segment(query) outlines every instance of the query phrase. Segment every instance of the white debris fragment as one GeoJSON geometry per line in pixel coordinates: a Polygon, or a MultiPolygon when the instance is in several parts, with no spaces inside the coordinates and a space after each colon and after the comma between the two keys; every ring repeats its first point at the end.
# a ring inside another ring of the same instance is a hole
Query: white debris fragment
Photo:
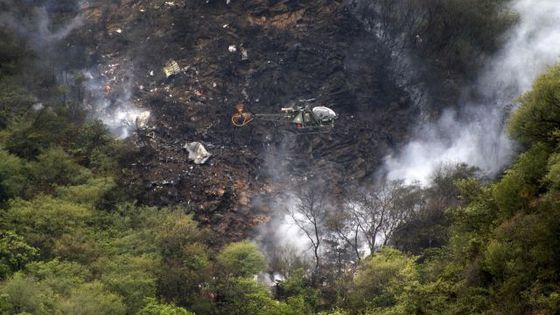
{"type": "Polygon", "coordinates": [[[39,111],[43,109],[44,107],[45,106],[41,103],[37,103],[33,105],[32,104],[32,109],[35,111],[39,111]]]}
{"type": "Polygon", "coordinates": [[[244,61],[249,59],[248,54],[248,50],[243,47],[242,46],[240,50],[241,54],[242,60],[244,60],[244,61]]]}
{"type": "Polygon", "coordinates": [[[150,116],[150,111],[142,111],[136,118],[135,123],[137,128],[141,129],[146,127],[150,116]]]}
{"type": "Polygon", "coordinates": [[[228,24],[224,24],[222,27],[225,29],[226,28],[230,25],[228,24]]]}
{"type": "Polygon", "coordinates": [[[155,75],[153,70],[152,69],[149,73],[149,75],[153,77],[155,75]]]}
{"type": "Polygon", "coordinates": [[[122,34],[122,29],[118,28],[117,30],[116,28],[116,32],[120,34],[121,32],[122,34]]]}
{"type": "Polygon", "coordinates": [[[235,45],[231,45],[228,47],[228,51],[231,53],[233,53],[237,51],[237,47],[235,45]]]}
{"type": "Polygon", "coordinates": [[[207,151],[203,145],[199,142],[189,142],[191,143],[186,143],[183,148],[187,150],[189,154],[188,159],[193,161],[196,164],[203,164],[213,155],[207,151]]]}

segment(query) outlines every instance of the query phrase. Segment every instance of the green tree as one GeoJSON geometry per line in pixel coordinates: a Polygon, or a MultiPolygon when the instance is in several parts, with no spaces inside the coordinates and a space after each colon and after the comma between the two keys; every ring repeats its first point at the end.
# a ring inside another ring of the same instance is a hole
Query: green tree
{"type": "Polygon", "coordinates": [[[4,279],[8,275],[13,272],[22,269],[26,264],[34,259],[38,254],[38,250],[35,248],[27,244],[23,238],[12,231],[4,231],[0,233],[0,279],[4,279]]]}
{"type": "Polygon", "coordinates": [[[28,174],[25,162],[16,156],[12,155],[5,151],[0,149],[0,204],[11,198],[18,197],[18,196],[23,197],[23,194],[28,184],[28,174]]]}
{"type": "Polygon", "coordinates": [[[179,305],[186,306],[196,312],[207,312],[209,300],[201,294],[203,290],[211,280],[210,266],[207,247],[201,243],[204,233],[198,228],[196,223],[190,215],[186,215],[179,211],[170,210],[161,220],[160,225],[157,229],[157,240],[162,258],[162,265],[158,273],[158,295],[174,301],[179,305]]]}
{"type": "Polygon", "coordinates": [[[33,279],[24,275],[23,273],[17,272],[9,279],[0,285],[0,308],[3,312],[3,315],[24,313],[42,315],[54,314],[54,308],[55,298],[53,292],[33,279]]]}
{"type": "Polygon", "coordinates": [[[40,196],[30,201],[16,200],[9,203],[9,207],[2,215],[4,228],[11,229],[20,235],[24,237],[29,244],[40,249],[43,257],[47,257],[51,253],[55,240],[64,234],[73,232],[78,228],[85,225],[84,221],[92,216],[92,210],[81,205],[47,196],[40,196]]]}
{"type": "Polygon", "coordinates": [[[513,114],[509,122],[509,131],[514,138],[524,143],[529,144],[539,142],[557,144],[560,137],[560,66],[556,66],[551,68],[534,82],[532,90],[528,92],[520,98],[521,106],[513,114]]]}
{"type": "Polygon", "coordinates": [[[259,251],[254,243],[247,241],[240,241],[242,242],[231,243],[227,245],[222,249],[217,258],[219,263],[224,269],[227,274],[240,277],[247,277],[258,273],[264,270],[266,263],[264,255],[259,251]]]}
{"type": "MultiPolygon", "coordinates": [[[[221,314],[242,315],[276,315],[301,314],[296,312],[287,304],[272,299],[269,291],[263,286],[257,283],[253,279],[241,278],[230,278],[218,287],[217,301],[218,312],[221,314]]],[[[296,310],[299,310],[295,302],[296,310]]]]}
{"type": "Polygon", "coordinates": [[[114,257],[114,256],[102,258],[96,262],[97,268],[102,273],[101,280],[110,291],[116,293],[123,298],[123,302],[127,307],[127,313],[132,314],[136,313],[142,306],[144,298],[156,296],[156,270],[159,266],[158,257],[142,256],[121,255],[114,257]]]}
{"type": "Polygon", "coordinates": [[[110,292],[99,282],[94,281],[94,282],[84,284],[71,290],[70,295],[56,306],[61,314],[79,314],[88,315],[111,314],[117,315],[126,314],[126,308],[121,297],[110,292]]]}
{"type": "Polygon", "coordinates": [[[419,279],[413,259],[394,249],[385,246],[381,251],[370,256],[363,260],[355,276],[349,296],[349,305],[353,311],[357,312],[367,310],[378,312],[384,311],[385,308],[403,309],[396,313],[405,314],[410,314],[414,311],[406,308],[406,302],[408,295],[412,288],[418,284],[419,279]]]}
{"type": "Polygon", "coordinates": [[[53,148],[50,148],[37,157],[37,162],[31,163],[30,171],[34,184],[34,190],[42,192],[53,192],[55,186],[64,186],[83,183],[91,176],[90,172],[73,161],[71,157],[61,148],[57,147],[53,148]]]}
{"type": "Polygon", "coordinates": [[[145,305],[136,315],[194,315],[194,313],[188,311],[183,308],[170,304],[159,303],[155,298],[147,298],[145,301],[145,305]]]}
{"type": "Polygon", "coordinates": [[[66,296],[70,294],[71,290],[85,283],[91,276],[90,272],[86,267],[74,262],[66,262],[55,259],[48,261],[32,262],[26,266],[26,275],[39,282],[42,286],[47,288],[59,296],[66,296]]]}

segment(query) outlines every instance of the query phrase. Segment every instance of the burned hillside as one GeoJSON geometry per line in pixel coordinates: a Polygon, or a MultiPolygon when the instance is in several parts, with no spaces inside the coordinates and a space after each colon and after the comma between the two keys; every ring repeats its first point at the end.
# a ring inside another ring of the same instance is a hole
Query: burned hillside
{"type": "Polygon", "coordinates": [[[252,196],[267,194],[321,174],[330,178],[333,184],[371,179],[385,152],[404,138],[418,111],[408,94],[392,80],[387,57],[391,52],[369,33],[344,2],[320,1],[296,2],[234,1],[229,4],[219,0],[202,3],[186,1],[120,1],[110,4],[86,3],[81,9],[86,25],[70,39],[71,45],[87,45],[89,66],[99,73],[108,99],[119,100],[126,92],[131,94],[129,101],[139,108],[152,112],[147,126],[133,137],[141,148],[136,160],[132,161],[132,177],[123,180],[142,183],[141,202],[155,205],[190,204],[202,222],[207,222],[225,233],[241,236],[251,227],[266,216],[266,209],[252,209],[252,196]],[[316,98],[316,105],[327,105],[339,113],[340,117],[333,132],[327,135],[294,135],[283,130],[286,126],[254,123],[241,129],[231,125],[230,117],[237,102],[244,102],[253,112],[274,113],[291,102],[303,98],[316,98]],[[182,145],[188,141],[202,141],[214,156],[204,165],[195,165],[189,161],[182,145]],[[169,61],[175,61],[179,69],[169,77],[162,70],[169,61]],[[278,181],[271,167],[281,169],[287,182],[278,181]],[[275,159],[274,166],[268,163],[271,158],[275,159]]]}
{"type": "MultiPolygon", "coordinates": [[[[7,10],[27,23],[22,34],[32,40],[40,39],[34,50],[43,68],[55,70],[65,103],[81,103],[93,119],[101,119],[117,137],[126,138],[138,148],[136,154],[126,157],[122,187],[136,187],[136,197],[142,204],[164,206],[183,204],[194,211],[198,220],[233,238],[241,238],[258,223],[268,220],[270,204],[252,201],[270,199],[302,183],[323,179],[335,191],[346,185],[375,180],[385,155],[399,149],[418,122],[437,117],[442,108],[457,101],[460,86],[469,76],[448,65],[461,61],[442,57],[451,49],[438,42],[438,37],[449,36],[440,30],[431,38],[426,29],[437,27],[439,20],[413,1],[381,2],[376,6],[360,1],[168,1],[122,0],[118,1],[36,2],[39,14],[24,10],[25,5],[5,4],[7,10]],[[328,106],[339,114],[335,128],[328,134],[295,134],[288,124],[256,121],[242,128],[235,128],[230,121],[235,105],[241,102],[254,113],[275,113],[301,99],[313,99],[312,106],[328,106]],[[197,165],[188,160],[184,145],[188,142],[202,142],[213,156],[204,164],[197,165]],[[440,45],[440,52],[434,52],[435,45],[440,45]],[[42,37],[31,34],[38,29],[42,37]],[[35,16],[43,17],[34,25],[35,16]]],[[[40,91],[41,81],[29,84],[31,90],[40,91]]]]}

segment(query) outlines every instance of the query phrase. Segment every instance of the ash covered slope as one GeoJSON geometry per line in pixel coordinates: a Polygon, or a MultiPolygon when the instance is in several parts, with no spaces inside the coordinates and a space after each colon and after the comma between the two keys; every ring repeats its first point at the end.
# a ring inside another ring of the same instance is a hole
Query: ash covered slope
{"type": "Polygon", "coordinates": [[[163,205],[188,202],[192,204],[201,221],[210,223],[225,233],[239,233],[238,237],[266,213],[266,209],[251,209],[251,197],[257,194],[268,194],[279,188],[273,185],[271,171],[265,165],[271,154],[284,165],[292,180],[299,180],[318,171],[326,173],[337,182],[363,179],[372,175],[386,149],[404,136],[416,110],[406,93],[389,79],[387,59],[390,52],[382,47],[377,38],[368,33],[343,2],[323,1],[234,1],[228,5],[223,1],[200,2],[196,1],[121,1],[109,4],[92,2],[82,8],[87,24],[74,38],[89,47],[91,67],[97,69],[111,85],[110,95],[122,95],[127,90],[134,105],[151,111],[150,131],[138,135],[138,143],[142,146],[131,181],[142,184],[141,198],[145,203],[163,205]],[[255,112],[276,112],[292,100],[317,97],[317,103],[330,106],[342,115],[333,134],[282,139],[279,132],[267,126],[254,125],[240,131],[229,124],[229,118],[236,102],[243,101],[255,112]],[[186,141],[203,141],[214,155],[207,165],[198,166],[188,162],[182,147],[186,141]],[[176,60],[181,70],[180,74],[167,79],[161,68],[170,60],[176,60]]]}
{"type": "MultiPolygon", "coordinates": [[[[151,112],[147,130],[134,135],[141,152],[133,159],[131,176],[125,179],[128,184],[140,187],[138,197],[142,203],[157,205],[189,203],[196,212],[199,220],[234,238],[241,238],[255,224],[267,220],[268,210],[251,202],[259,195],[265,199],[294,184],[322,175],[334,186],[372,178],[388,150],[403,142],[420,113],[422,117],[437,116],[439,108],[455,103],[461,82],[457,71],[442,62],[438,55],[447,54],[446,44],[439,43],[437,37],[446,38],[453,35],[435,32],[427,26],[440,25],[439,20],[426,20],[424,8],[409,1],[383,2],[380,6],[366,5],[361,1],[270,1],[260,0],[238,1],[167,1],[124,0],[81,2],[80,12],[86,24],[70,38],[70,46],[86,47],[88,72],[96,83],[91,90],[98,94],[103,89],[102,108],[116,106],[122,110],[103,117],[111,125],[114,115],[135,116],[144,109],[151,112]],[[328,105],[341,115],[333,134],[301,137],[286,135],[273,126],[255,124],[240,130],[231,126],[229,118],[236,102],[243,101],[254,112],[274,113],[290,102],[302,98],[316,98],[317,105],[328,105]],[[193,165],[181,147],[188,141],[202,141],[213,155],[206,165],[193,165]],[[180,74],[168,78],[161,69],[171,60],[177,62],[180,74]],[[430,101],[425,101],[423,93],[430,94],[430,101]],[[422,36],[416,33],[424,28],[422,36]]],[[[99,98],[85,96],[85,105],[98,109],[99,98]]]]}

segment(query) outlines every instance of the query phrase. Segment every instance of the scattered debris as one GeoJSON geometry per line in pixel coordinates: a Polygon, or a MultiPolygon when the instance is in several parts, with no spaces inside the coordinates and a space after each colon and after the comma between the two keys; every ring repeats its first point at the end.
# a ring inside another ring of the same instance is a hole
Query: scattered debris
{"type": "Polygon", "coordinates": [[[185,144],[183,148],[187,150],[189,154],[187,159],[191,160],[196,164],[203,164],[213,155],[207,151],[203,145],[199,142],[191,142],[186,144],[185,144]]]}
{"type": "Polygon", "coordinates": [[[181,70],[178,64],[175,60],[169,60],[164,67],[163,70],[167,78],[168,78],[181,72],[181,70]]]}

